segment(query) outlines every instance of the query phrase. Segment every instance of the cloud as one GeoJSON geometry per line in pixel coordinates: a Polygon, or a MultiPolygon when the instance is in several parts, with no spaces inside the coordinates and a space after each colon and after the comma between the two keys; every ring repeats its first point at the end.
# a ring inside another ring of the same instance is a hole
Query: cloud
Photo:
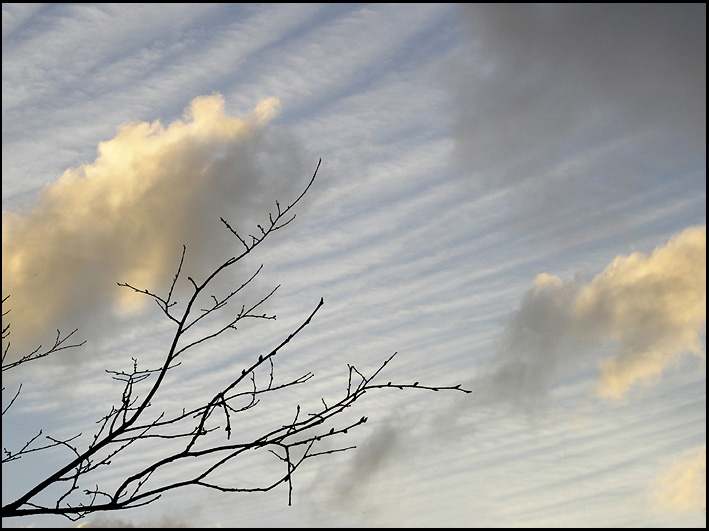
{"type": "Polygon", "coordinates": [[[649,501],[653,507],[659,506],[668,511],[673,512],[700,511],[706,509],[706,444],[687,452],[682,458],[661,469],[651,483],[649,501]]]}
{"type": "Polygon", "coordinates": [[[596,332],[603,339],[621,342],[618,356],[605,360],[601,365],[601,381],[596,391],[600,397],[618,399],[635,383],[651,383],[658,379],[673,358],[684,351],[704,356],[700,335],[706,322],[706,226],[687,229],[670,240],[666,246],[657,248],[651,255],[634,253],[626,257],[619,257],[589,284],[580,290],[575,300],[574,317],[578,327],[596,332]]]}
{"type": "Polygon", "coordinates": [[[172,517],[164,517],[159,521],[154,521],[137,525],[121,519],[108,516],[99,515],[94,517],[88,517],[88,519],[77,526],[77,528],[132,528],[139,527],[162,528],[183,528],[190,527],[186,523],[179,521],[172,517]]]}
{"type": "Polygon", "coordinates": [[[194,98],[181,119],[164,127],[159,121],[130,123],[121,127],[113,139],[99,143],[96,161],[65,171],[57,181],[44,187],[35,207],[22,212],[3,212],[3,295],[10,295],[13,350],[19,355],[23,348],[34,348],[49,330],[80,327],[116,312],[135,312],[148,302],[116,284],[121,281],[153,291],[167,289],[175,273],[184,244],[187,248],[184,270],[197,279],[239,250],[239,244],[218,221],[222,215],[238,230],[250,233],[257,222],[266,222],[276,199],[287,201],[305,184],[309,170],[298,142],[290,133],[268,124],[278,111],[279,103],[275,98],[264,100],[245,118],[230,117],[225,111],[223,98],[218,94],[194,98]]]}
{"type": "MultiPolygon", "coordinates": [[[[549,388],[554,384],[565,359],[562,355],[560,339],[570,327],[570,310],[576,289],[576,281],[564,283],[559,277],[540,273],[536,278],[533,288],[526,293],[517,312],[512,316],[500,341],[497,354],[490,364],[482,367],[480,379],[473,384],[479,400],[495,403],[499,402],[508,403],[516,409],[532,414],[546,401],[549,388]]],[[[577,345],[563,345],[563,347],[577,349],[577,345]]]]}
{"type": "Polygon", "coordinates": [[[473,4],[461,7],[460,18],[468,37],[454,72],[456,158],[475,186],[511,187],[518,191],[513,226],[524,231],[552,230],[560,238],[567,238],[571,224],[586,216],[594,223],[574,223],[573,231],[618,229],[627,212],[614,210],[613,205],[653,192],[671,169],[675,181],[690,179],[696,188],[704,182],[706,127],[706,5],[547,5],[473,4]]]}
{"type": "Polygon", "coordinates": [[[359,444],[348,465],[338,482],[335,492],[336,503],[346,505],[362,494],[363,490],[372,482],[378,473],[382,473],[387,463],[394,457],[401,458],[405,452],[405,446],[402,441],[405,436],[406,429],[401,422],[390,419],[377,428],[363,443],[359,444]]]}
{"type": "Polygon", "coordinates": [[[690,227],[671,239],[666,245],[658,247],[650,254],[635,253],[618,257],[602,272],[586,283],[579,277],[565,281],[553,275],[540,274],[524,297],[519,308],[510,320],[496,356],[480,382],[481,395],[490,400],[503,400],[531,413],[546,400],[549,388],[555,383],[564,368],[597,344],[618,345],[617,354],[600,363],[600,376],[595,392],[602,399],[620,400],[635,385],[656,383],[671,361],[682,353],[689,352],[705,357],[700,335],[705,331],[706,315],[706,227],[690,227]]]}

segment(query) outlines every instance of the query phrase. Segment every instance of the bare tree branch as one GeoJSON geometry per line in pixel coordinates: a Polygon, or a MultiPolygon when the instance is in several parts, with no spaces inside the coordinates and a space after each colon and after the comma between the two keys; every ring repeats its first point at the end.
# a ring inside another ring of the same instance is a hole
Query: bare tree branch
{"type": "MultiPolygon", "coordinates": [[[[368,421],[366,415],[354,420],[334,422],[368,391],[393,388],[469,392],[459,386],[433,386],[414,383],[374,383],[397,353],[393,353],[369,376],[348,363],[348,382],[341,396],[329,405],[323,400],[314,410],[306,411],[298,403],[289,421],[274,426],[255,436],[244,430],[236,430],[246,412],[258,407],[265,396],[307,384],[315,375],[311,372],[282,380],[275,373],[275,359],[309,325],[324,303],[322,297],[307,317],[284,338],[239,370],[221,375],[223,381],[210,392],[211,397],[195,407],[149,413],[168,375],[190,359],[185,353],[237,328],[239,322],[246,319],[273,320],[277,316],[264,313],[261,308],[276,292],[278,285],[251,304],[242,304],[224,318],[236,295],[241,294],[262,270],[262,265],[242,284],[222,297],[207,293],[213,280],[254,250],[269,234],[290,224],[295,218],[293,210],[312,186],[320,166],[320,162],[304,190],[284,209],[277,200],[266,225],[257,224],[258,231],[244,239],[224,218],[220,219],[243,248],[241,253],[226,260],[201,281],[186,277],[193,290],[183,307],[173,300],[176,287],[181,278],[187,249],[184,245],[176,274],[165,297],[127,283],[118,284],[153,299],[175,328],[160,367],[139,369],[138,360],[133,357],[131,370],[106,370],[112,379],[124,385],[119,399],[97,422],[98,427],[86,446],[78,444],[79,435],[66,439],[45,436],[49,443],[35,447],[42,430],[16,451],[4,449],[3,462],[15,461],[28,454],[56,447],[66,448],[70,456],[65,464],[2,509],[2,518],[44,514],[57,514],[75,520],[93,512],[128,509],[154,503],[164,493],[190,485],[226,492],[267,492],[285,483],[288,490],[288,505],[292,503],[294,474],[306,460],[355,449],[354,445],[335,444],[333,448],[320,449],[322,441],[339,439],[368,421]],[[147,441],[162,441],[166,443],[161,457],[142,466],[113,486],[103,487],[92,481],[92,472],[122,459],[130,460],[132,446],[147,441]],[[256,478],[257,484],[227,483],[216,478],[215,471],[261,450],[282,466],[282,473],[268,479],[256,478]],[[188,463],[180,479],[172,481],[157,473],[188,463]],[[196,325],[211,327],[213,319],[221,319],[223,323],[190,339],[185,334],[196,325]],[[88,482],[92,487],[81,487],[88,482]]],[[[83,345],[66,343],[76,331],[62,338],[59,331],[53,347],[46,351],[38,349],[5,366],[6,347],[3,357],[3,371],[62,350],[83,345]]],[[[12,407],[20,395],[19,387],[2,414],[12,407]]],[[[3,340],[9,335],[9,325],[3,329],[3,340]]]]}

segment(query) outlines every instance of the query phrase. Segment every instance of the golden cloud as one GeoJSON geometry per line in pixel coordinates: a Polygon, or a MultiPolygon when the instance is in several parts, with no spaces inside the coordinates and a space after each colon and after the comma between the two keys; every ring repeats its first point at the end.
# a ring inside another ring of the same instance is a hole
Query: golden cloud
{"type": "Polygon", "coordinates": [[[706,444],[705,444],[688,452],[681,458],[660,470],[651,483],[649,498],[650,503],[654,506],[659,506],[670,512],[700,511],[706,508],[706,444]]]}
{"type": "Polygon", "coordinates": [[[704,357],[700,336],[706,321],[706,227],[691,227],[671,239],[667,245],[659,247],[649,255],[638,253],[617,257],[612,264],[579,291],[574,304],[574,321],[596,330],[606,340],[621,342],[618,355],[601,362],[601,380],[597,388],[598,396],[611,399],[620,399],[631,386],[637,383],[651,383],[657,380],[673,358],[686,351],[704,357]]]}
{"type": "Polygon", "coordinates": [[[96,161],[64,172],[59,179],[43,188],[37,205],[24,212],[3,212],[3,295],[10,295],[13,349],[17,344],[33,349],[47,330],[81,328],[105,307],[121,312],[140,310],[146,299],[117,286],[117,282],[128,282],[137,287],[155,290],[169,284],[176,270],[183,244],[188,248],[185,264],[193,277],[213,267],[221,252],[233,254],[238,244],[218,221],[221,215],[250,232],[256,220],[262,221],[277,199],[288,197],[307,173],[299,145],[287,132],[267,124],[276,114],[280,103],[274,97],[263,101],[244,119],[227,115],[221,94],[194,98],[181,119],[163,127],[159,121],[130,123],[119,128],[115,137],[99,144],[96,161]]]}
{"type": "Polygon", "coordinates": [[[538,275],[532,288],[525,294],[520,308],[511,318],[496,358],[492,362],[490,394],[499,399],[510,401],[526,409],[532,409],[545,398],[559,371],[559,366],[570,363],[594,345],[618,343],[618,353],[600,363],[600,378],[595,392],[604,399],[619,400],[636,384],[655,384],[670,363],[684,352],[706,357],[701,339],[706,323],[706,227],[690,227],[650,254],[634,253],[627,256],[618,256],[608,267],[589,282],[583,282],[580,277],[564,281],[559,277],[543,273],[538,275]]]}

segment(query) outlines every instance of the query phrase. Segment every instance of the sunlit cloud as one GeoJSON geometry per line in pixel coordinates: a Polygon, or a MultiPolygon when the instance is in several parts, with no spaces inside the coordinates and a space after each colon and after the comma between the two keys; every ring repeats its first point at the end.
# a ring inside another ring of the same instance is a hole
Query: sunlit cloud
{"type": "Polygon", "coordinates": [[[706,444],[685,453],[683,457],[677,460],[660,470],[652,482],[649,498],[650,503],[654,506],[659,506],[666,511],[675,512],[697,511],[706,510],[706,444]]]}
{"type": "Polygon", "coordinates": [[[140,309],[148,300],[117,286],[118,281],[154,291],[169,286],[177,267],[184,244],[188,247],[184,267],[197,278],[237,251],[238,243],[219,222],[221,216],[231,221],[246,234],[274,208],[275,199],[285,199],[304,182],[305,166],[298,143],[289,133],[268,124],[278,112],[279,102],[274,98],[264,100],[245,119],[227,115],[222,97],[217,94],[193,99],[182,118],[164,127],[159,121],[130,123],[121,127],[113,139],[99,143],[96,161],[65,171],[57,181],[45,186],[35,207],[23,212],[3,212],[3,295],[10,295],[12,342],[20,348],[34,348],[46,330],[81,328],[107,310],[129,313],[140,309]]]}
{"type": "Polygon", "coordinates": [[[575,278],[565,281],[556,276],[541,273],[524,297],[518,311],[512,316],[489,375],[489,395],[510,401],[525,409],[532,410],[547,397],[548,391],[572,359],[582,356],[596,344],[618,345],[617,353],[600,363],[600,377],[594,392],[603,399],[621,400],[633,386],[655,384],[673,359],[688,351],[701,357],[706,356],[701,340],[706,321],[706,227],[693,227],[687,229],[650,254],[636,253],[618,257],[602,272],[588,282],[575,278]]]}
{"type": "Polygon", "coordinates": [[[601,363],[601,380],[597,388],[598,395],[604,398],[620,399],[631,386],[641,383],[650,384],[659,379],[663,371],[676,356],[686,351],[704,357],[700,336],[706,321],[706,227],[697,227],[686,230],[649,255],[634,253],[626,257],[619,257],[589,284],[581,289],[575,301],[574,318],[579,328],[585,327],[607,340],[620,342],[620,349],[617,355],[601,363]]]}

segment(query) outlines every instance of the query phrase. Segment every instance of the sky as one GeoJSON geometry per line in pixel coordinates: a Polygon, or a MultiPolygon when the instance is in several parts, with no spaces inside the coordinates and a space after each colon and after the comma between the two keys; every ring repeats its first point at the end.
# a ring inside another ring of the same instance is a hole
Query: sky
{"type": "MultiPolygon", "coordinates": [[[[523,526],[704,527],[706,519],[706,5],[226,4],[3,4],[2,13],[2,289],[12,326],[10,358],[52,341],[58,328],[88,343],[3,374],[4,408],[22,381],[22,394],[3,419],[3,447],[17,448],[38,432],[90,442],[98,420],[120,401],[121,386],[105,372],[156,365],[169,347],[171,324],[150,299],[116,283],[167,294],[185,245],[184,272],[173,296],[183,302],[191,290],[185,275],[202,279],[241,248],[219,217],[242,234],[253,233],[275,208],[299,196],[322,158],[314,185],[298,205],[295,221],[270,236],[214,288],[226,294],[264,265],[238,305],[252,303],[279,285],[265,309],[278,319],[246,323],[231,335],[196,348],[164,385],[153,407],[178,410],[202,397],[292,332],[324,298],[325,305],[276,361],[276,375],[285,379],[313,371],[308,385],[264,402],[237,427],[244,438],[291,420],[297,404],[311,410],[345,392],[349,364],[368,374],[397,351],[381,378],[402,383],[463,384],[472,394],[415,390],[368,393],[351,412],[370,421],[324,448],[354,445],[358,448],[309,460],[295,474],[292,507],[285,485],[268,493],[228,494],[191,487],[178,490],[143,508],[88,516],[77,524],[56,515],[6,520],[3,526],[162,527],[290,526],[297,527],[504,527],[523,526]]],[[[3,504],[66,462],[72,452],[60,447],[3,466],[3,504]]],[[[108,489],[164,448],[148,444],[94,473],[88,481],[108,489]]],[[[273,457],[253,456],[225,469],[218,477],[245,485],[279,472],[273,457]]],[[[174,480],[190,470],[178,467],[165,473],[174,480]]]]}

